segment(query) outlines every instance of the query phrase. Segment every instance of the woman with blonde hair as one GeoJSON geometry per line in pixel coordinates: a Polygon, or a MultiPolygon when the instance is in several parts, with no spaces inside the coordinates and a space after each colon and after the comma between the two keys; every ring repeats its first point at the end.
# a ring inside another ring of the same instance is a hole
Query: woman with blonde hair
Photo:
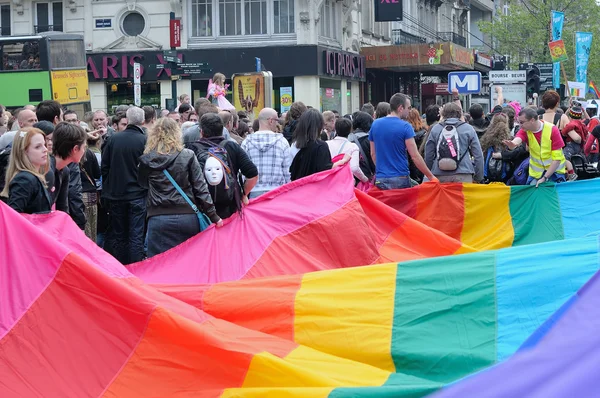
{"type": "Polygon", "coordinates": [[[160,118],[149,132],[144,154],[140,158],[138,181],[140,185],[148,189],[147,206],[148,228],[148,257],[163,253],[201,232],[200,216],[202,211],[218,227],[222,226],[222,220],[217,214],[202,171],[194,152],[183,147],[181,130],[177,122],[169,118],[160,118]]]}
{"type": "Polygon", "coordinates": [[[0,196],[7,198],[7,204],[18,212],[31,214],[49,212],[52,206],[52,200],[47,189],[47,184],[45,176],[49,168],[48,151],[46,144],[45,134],[37,128],[24,128],[16,133],[13,142],[12,149],[6,174],[6,183],[0,196]]]}

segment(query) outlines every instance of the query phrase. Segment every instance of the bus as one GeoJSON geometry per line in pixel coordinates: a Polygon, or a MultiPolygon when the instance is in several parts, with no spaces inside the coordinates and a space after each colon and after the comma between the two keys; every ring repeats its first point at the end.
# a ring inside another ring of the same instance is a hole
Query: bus
{"type": "Polygon", "coordinates": [[[87,70],[86,56],[83,36],[58,32],[45,32],[31,36],[0,37],[0,53],[2,60],[0,67],[0,104],[10,109],[21,107],[28,104],[36,105],[43,100],[57,100],[62,106],[67,105],[81,115],[90,109],[90,97],[87,70]]]}

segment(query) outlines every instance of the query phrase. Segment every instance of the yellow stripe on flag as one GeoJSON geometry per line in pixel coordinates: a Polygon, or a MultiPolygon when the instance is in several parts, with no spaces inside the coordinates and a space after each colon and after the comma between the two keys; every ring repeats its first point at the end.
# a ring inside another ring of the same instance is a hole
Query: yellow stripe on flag
{"type": "Polygon", "coordinates": [[[487,186],[475,184],[464,184],[463,188],[464,202],[464,220],[461,238],[463,243],[479,250],[489,250],[510,247],[514,239],[514,233],[509,205],[510,197],[510,186],[492,184],[487,186]]]}
{"type": "Polygon", "coordinates": [[[394,312],[397,264],[385,264],[311,273],[304,276],[295,300],[295,342],[340,357],[362,362],[390,372],[395,372],[395,366],[390,353],[394,312]]]}

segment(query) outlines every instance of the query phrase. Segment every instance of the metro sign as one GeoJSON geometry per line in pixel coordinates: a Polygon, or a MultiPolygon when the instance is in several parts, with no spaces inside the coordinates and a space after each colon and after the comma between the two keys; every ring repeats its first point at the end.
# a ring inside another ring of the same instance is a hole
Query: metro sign
{"type": "Polygon", "coordinates": [[[448,75],[448,92],[451,93],[456,88],[460,94],[479,94],[481,90],[482,86],[482,80],[481,73],[476,71],[469,71],[467,72],[450,72],[448,75]]]}

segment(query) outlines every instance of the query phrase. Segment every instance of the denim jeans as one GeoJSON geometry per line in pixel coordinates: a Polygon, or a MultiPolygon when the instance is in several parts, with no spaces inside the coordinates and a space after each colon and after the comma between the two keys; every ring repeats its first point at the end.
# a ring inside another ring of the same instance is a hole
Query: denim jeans
{"type": "MultiPolygon", "coordinates": [[[[565,174],[562,174],[554,173],[548,180],[557,183],[567,182],[566,181],[566,179],[565,174]]],[[[535,178],[531,176],[529,176],[527,181],[527,185],[536,185],[538,179],[535,178]]]]}
{"type": "Polygon", "coordinates": [[[109,253],[124,265],[140,261],[144,259],[144,232],[146,212],[146,198],[142,198],[129,201],[117,201],[113,200],[109,201],[110,225],[112,241],[112,247],[108,248],[109,253]]]}
{"type": "Polygon", "coordinates": [[[170,215],[159,215],[150,217],[148,224],[148,232],[147,236],[148,242],[148,258],[164,252],[186,241],[200,232],[200,225],[196,214],[172,214],[170,215]]]}
{"type": "Polygon", "coordinates": [[[410,188],[411,184],[410,180],[408,176],[399,176],[401,177],[383,178],[376,178],[375,182],[375,186],[380,189],[383,190],[397,189],[410,188]]]}

